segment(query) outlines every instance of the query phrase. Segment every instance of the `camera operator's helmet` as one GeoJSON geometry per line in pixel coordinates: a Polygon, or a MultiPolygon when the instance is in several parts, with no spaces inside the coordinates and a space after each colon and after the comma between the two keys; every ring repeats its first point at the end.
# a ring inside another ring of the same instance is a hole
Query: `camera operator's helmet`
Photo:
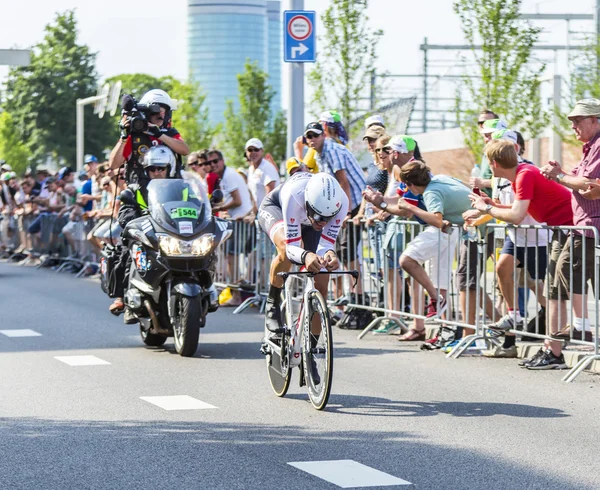
{"type": "Polygon", "coordinates": [[[143,168],[145,169],[149,167],[167,167],[167,174],[169,174],[171,169],[175,167],[176,161],[174,153],[166,145],[161,145],[157,146],[153,146],[145,153],[143,161],[143,168]]]}
{"type": "Polygon", "coordinates": [[[335,178],[323,171],[312,176],[305,189],[305,204],[307,216],[315,221],[329,221],[338,214],[342,206],[343,194],[344,192],[335,178]]]}
{"type": "Polygon", "coordinates": [[[140,100],[138,104],[149,106],[153,104],[158,104],[165,107],[166,111],[165,120],[163,124],[164,127],[169,127],[171,122],[172,110],[176,110],[176,104],[164,90],[158,89],[152,89],[144,94],[140,100]]]}

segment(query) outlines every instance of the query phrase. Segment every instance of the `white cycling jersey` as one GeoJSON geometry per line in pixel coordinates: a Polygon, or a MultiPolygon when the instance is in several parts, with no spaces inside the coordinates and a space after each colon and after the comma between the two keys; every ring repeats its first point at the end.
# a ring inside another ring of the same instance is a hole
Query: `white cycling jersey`
{"type": "MultiPolygon", "coordinates": [[[[283,217],[284,231],[286,238],[286,253],[289,259],[295,263],[303,264],[307,252],[301,245],[301,225],[311,225],[305,209],[305,189],[313,174],[306,172],[297,172],[281,187],[279,196],[283,217]]],[[[347,195],[342,191],[341,200],[341,207],[338,214],[328,222],[322,231],[316,253],[322,257],[328,250],[333,250],[344,219],[348,212],[349,204],[347,195]]]]}

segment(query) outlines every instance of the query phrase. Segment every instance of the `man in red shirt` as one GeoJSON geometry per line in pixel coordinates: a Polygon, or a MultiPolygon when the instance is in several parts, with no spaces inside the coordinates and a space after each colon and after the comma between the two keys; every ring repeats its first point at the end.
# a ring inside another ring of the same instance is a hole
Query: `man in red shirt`
{"type": "MultiPolygon", "coordinates": [[[[515,201],[510,205],[497,204],[489,198],[474,194],[470,196],[473,207],[481,212],[508,223],[519,225],[528,213],[536,220],[549,226],[569,226],[573,224],[573,211],[571,205],[571,193],[563,186],[553,181],[546,179],[539,169],[531,164],[518,164],[518,157],[514,144],[508,140],[494,140],[486,146],[485,153],[489,161],[494,177],[505,178],[511,182],[515,195],[515,201]]],[[[555,334],[567,323],[566,297],[559,297],[557,270],[557,263],[567,237],[560,231],[554,231],[552,241],[548,269],[548,277],[546,282],[549,286],[548,299],[550,334],[555,334]]],[[[564,369],[566,365],[561,350],[561,342],[547,340],[543,349],[531,359],[522,364],[529,369],[564,369]]]]}

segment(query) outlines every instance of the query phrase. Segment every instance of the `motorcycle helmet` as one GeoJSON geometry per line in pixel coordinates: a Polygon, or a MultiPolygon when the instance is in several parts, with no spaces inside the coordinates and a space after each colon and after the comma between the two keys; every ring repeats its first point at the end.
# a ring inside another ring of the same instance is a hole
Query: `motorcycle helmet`
{"type": "Polygon", "coordinates": [[[305,199],[307,216],[315,221],[329,221],[338,214],[342,205],[343,194],[344,192],[335,178],[323,171],[312,176],[305,189],[305,199]]]}
{"type": "Polygon", "coordinates": [[[174,153],[166,145],[161,145],[157,146],[153,146],[145,153],[142,165],[144,169],[151,167],[166,167],[168,176],[170,174],[170,170],[175,167],[176,161],[174,153]]]}
{"type": "Polygon", "coordinates": [[[163,90],[159,89],[152,89],[144,94],[140,100],[138,104],[149,106],[153,104],[158,104],[164,107],[166,110],[165,120],[163,124],[164,127],[169,127],[171,122],[172,114],[172,110],[177,109],[175,101],[163,90]]]}

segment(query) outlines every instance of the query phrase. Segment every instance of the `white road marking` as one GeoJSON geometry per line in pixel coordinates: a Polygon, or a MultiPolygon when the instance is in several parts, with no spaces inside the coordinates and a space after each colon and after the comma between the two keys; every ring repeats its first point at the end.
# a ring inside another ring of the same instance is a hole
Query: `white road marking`
{"type": "Polygon", "coordinates": [[[287,464],[334,484],[342,488],[350,488],[401,485],[411,485],[411,483],[383,472],[357,462],[353,460],[333,460],[327,461],[291,462],[287,464]]]}
{"type": "Polygon", "coordinates": [[[54,356],[55,359],[71,366],[81,366],[104,365],[110,365],[111,363],[92,355],[80,355],[78,356],[54,356]]]}
{"type": "Polygon", "coordinates": [[[4,335],[8,337],[32,337],[43,336],[40,333],[30,329],[11,329],[9,330],[0,330],[0,334],[4,335]]]}
{"type": "Polygon", "coordinates": [[[169,411],[172,410],[186,410],[209,409],[216,409],[217,407],[187,395],[176,395],[174,396],[155,396],[139,397],[143,400],[169,411]]]}

